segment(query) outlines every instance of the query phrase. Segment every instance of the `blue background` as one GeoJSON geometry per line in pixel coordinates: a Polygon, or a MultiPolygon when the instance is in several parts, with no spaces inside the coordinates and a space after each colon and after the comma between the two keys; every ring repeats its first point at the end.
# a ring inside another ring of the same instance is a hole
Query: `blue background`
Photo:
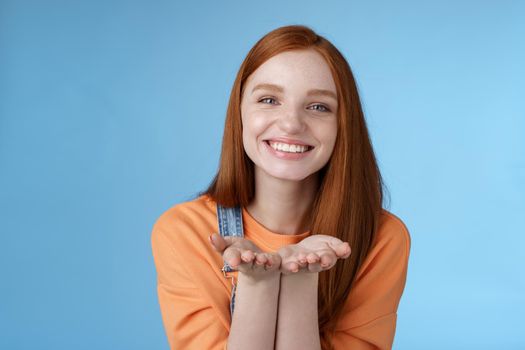
{"type": "Polygon", "coordinates": [[[2,279],[0,291],[0,349],[167,349],[156,293],[156,276],[150,246],[151,227],[158,216],[172,205],[187,200],[209,183],[217,167],[227,100],[238,67],[251,46],[268,31],[286,24],[307,24],[330,40],[346,55],[356,77],[377,156],[392,199],[389,209],[403,219],[413,236],[407,285],[400,306],[394,349],[524,349],[525,278],[523,217],[525,212],[525,3],[521,1],[272,1],[258,2],[236,1],[0,1],[0,266],[2,279]]]}

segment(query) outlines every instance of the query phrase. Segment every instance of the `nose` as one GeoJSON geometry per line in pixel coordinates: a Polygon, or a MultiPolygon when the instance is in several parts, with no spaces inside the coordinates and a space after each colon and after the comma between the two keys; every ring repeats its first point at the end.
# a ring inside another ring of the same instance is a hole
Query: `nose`
{"type": "Polygon", "coordinates": [[[302,132],[305,130],[306,126],[304,122],[302,113],[302,109],[299,107],[290,106],[289,108],[283,111],[283,115],[279,116],[278,123],[279,127],[285,132],[291,134],[297,134],[302,132]]]}

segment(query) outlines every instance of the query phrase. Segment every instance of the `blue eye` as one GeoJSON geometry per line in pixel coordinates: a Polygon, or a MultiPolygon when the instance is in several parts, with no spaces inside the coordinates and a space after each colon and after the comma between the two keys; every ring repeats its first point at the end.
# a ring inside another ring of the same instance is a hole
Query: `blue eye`
{"type": "Polygon", "coordinates": [[[330,110],[325,106],[321,104],[316,104],[311,107],[320,107],[318,108],[314,108],[314,110],[322,112],[329,112],[330,110]]]}
{"type": "Polygon", "coordinates": [[[275,103],[275,99],[270,97],[266,97],[268,98],[264,98],[260,100],[259,101],[259,102],[267,104],[274,104],[271,101],[274,101],[275,103]],[[271,102],[263,102],[265,101],[269,101],[271,102]]]}

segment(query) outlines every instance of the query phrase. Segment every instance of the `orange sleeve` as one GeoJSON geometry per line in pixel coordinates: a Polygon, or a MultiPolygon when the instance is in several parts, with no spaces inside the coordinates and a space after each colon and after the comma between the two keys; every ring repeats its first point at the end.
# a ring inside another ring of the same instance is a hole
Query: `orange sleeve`
{"type": "MultiPolygon", "coordinates": [[[[152,249],[157,272],[157,292],[164,326],[168,341],[171,349],[225,349],[228,337],[228,331],[218,320],[216,311],[212,307],[211,303],[202,292],[202,288],[198,288],[191,276],[193,274],[185,268],[183,259],[177,251],[173,238],[166,231],[154,226],[151,239],[152,249]]],[[[185,248],[176,247],[180,250],[185,248]]]]}
{"type": "Polygon", "coordinates": [[[377,234],[376,243],[365,260],[356,277],[355,283],[350,293],[342,315],[332,339],[335,349],[351,349],[355,350],[382,349],[391,349],[396,328],[397,312],[398,305],[404,289],[406,279],[410,246],[410,235],[403,222],[392,214],[388,214],[389,218],[377,234]]]}

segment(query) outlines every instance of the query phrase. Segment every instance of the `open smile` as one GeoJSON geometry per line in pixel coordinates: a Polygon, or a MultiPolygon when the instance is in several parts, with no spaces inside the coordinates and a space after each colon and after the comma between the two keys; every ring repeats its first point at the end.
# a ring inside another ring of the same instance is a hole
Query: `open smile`
{"type": "Polygon", "coordinates": [[[279,142],[272,140],[264,140],[264,145],[266,145],[266,148],[270,153],[278,158],[288,160],[297,160],[302,159],[308,156],[314,147],[309,145],[303,144],[294,144],[279,142]]]}
{"type": "Polygon", "coordinates": [[[300,141],[293,140],[287,141],[289,140],[272,139],[268,139],[263,141],[276,151],[280,152],[291,153],[304,153],[310,151],[315,147],[300,141]]]}

